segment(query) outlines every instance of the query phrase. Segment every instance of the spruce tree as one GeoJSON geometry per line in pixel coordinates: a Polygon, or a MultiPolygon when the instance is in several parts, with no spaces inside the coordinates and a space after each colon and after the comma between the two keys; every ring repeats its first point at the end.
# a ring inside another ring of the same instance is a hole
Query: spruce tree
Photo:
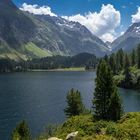
{"type": "Polygon", "coordinates": [[[139,43],[137,50],[137,58],[138,60],[137,61],[138,69],[140,69],[140,45],[139,43]]]}
{"type": "Polygon", "coordinates": [[[123,49],[120,49],[118,52],[119,58],[119,62],[121,70],[124,68],[124,54],[123,49]]]}
{"type": "Polygon", "coordinates": [[[110,100],[109,109],[109,116],[110,120],[115,121],[119,120],[121,117],[123,113],[123,109],[121,104],[121,100],[118,92],[117,87],[114,87],[114,91],[111,96],[110,100]]]}
{"type": "Polygon", "coordinates": [[[125,56],[125,64],[124,68],[126,69],[130,67],[130,61],[127,53],[125,56]]]}
{"type": "Polygon", "coordinates": [[[131,64],[133,67],[136,63],[136,56],[134,48],[131,55],[131,64]]]}
{"type": "Polygon", "coordinates": [[[131,77],[130,68],[130,61],[128,55],[126,53],[125,58],[125,67],[124,71],[125,77],[125,82],[129,83],[132,79],[131,77]]]}
{"type": "Polygon", "coordinates": [[[117,74],[122,70],[120,62],[120,57],[119,50],[116,54],[116,72],[117,74]]]}
{"type": "Polygon", "coordinates": [[[12,134],[12,140],[31,140],[31,136],[29,128],[26,122],[25,121],[21,121],[23,122],[19,123],[15,129],[12,134]]]}
{"type": "Polygon", "coordinates": [[[109,63],[109,58],[107,54],[104,56],[104,60],[107,62],[105,63],[109,63]]]}
{"type": "Polygon", "coordinates": [[[76,91],[73,89],[71,89],[69,93],[68,93],[66,98],[68,99],[66,100],[68,105],[64,110],[65,113],[67,117],[70,117],[82,114],[83,112],[84,114],[85,108],[85,107],[82,101],[81,94],[78,90],[76,91]]]}
{"type": "Polygon", "coordinates": [[[94,115],[95,119],[100,120],[115,120],[115,118],[119,119],[121,117],[121,105],[117,89],[115,85],[113,80],[113,76],[112,72],[110,68],[106,63],[104,60],[101,60],[98,66],[97,71],[96,86],[94,94],[93,103],[94,115]],[[115,107],[115,112],[114,112],[113,108],[114,109],[115,107]],[[119,113],[120,115],[118,115],[119,113]]]}
{"type": "Polygon", "coordinates": [[[109,65],[110,63],[111,71],[112,69],[114,76],[116,73],[116,61],[115,54],[113,54],[110,56],[109,65]]]}

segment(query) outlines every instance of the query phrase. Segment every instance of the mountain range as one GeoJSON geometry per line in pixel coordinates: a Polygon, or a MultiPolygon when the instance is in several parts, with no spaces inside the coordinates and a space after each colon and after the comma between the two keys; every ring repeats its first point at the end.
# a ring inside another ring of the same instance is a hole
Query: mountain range
{"type": "Polygon", "coordinates": [[[115,52],[120,49],[122,48],[124,51],[128,52],[133,51],[131,50],[137,47],[137,46],[140,42],[140,22],[138,23],[136,23],[132,24],[124,34],[112,42],[111,45],[112,51],[115,52]]]}
{"type": "Polygon", "coordinates": [[[64,19],[60,17],[52,17],[48,15],[35,15],[24,12],[20,10],[15,6],[11,0],[0,0],[0,24],[1,22],[0,29],[0,58],[8,58],[16,60],[20,60],[21,59],[25,60],[34,58],[38,58],[55,55],[67,55],[65,56],[74,55],[84,52],[97,54],[95,55],[99,56],[103,56],[106,52],[107,54],[108,49],[107,45],[100,39],[92,34],[86,27],[77,22],[71,22],[64,19]]]}
{"type": "Polygon", "coordinates": [[[109,42],[105,43],[100,39],[96,36],[91,33],[86,27],[77,22],[69,21],[61,17],[52,16],[46,15],[35,15],[19,10],[11,0],[1,0],[0,3],[0,58],[7,58],[15,60],[25,60],[35,58],[40,58],[44,57],[57,55],[68,56],[72,56],[83,52],[95,54],[98,58],[110,52],[110,46],[112,49],[112,51],[116,51],[122,47],[125,51],[131,51],[140,41],[140,23],[136,23],[129,27],[129,29],[122,36],[118,38],[112,43],[109,42]]]}

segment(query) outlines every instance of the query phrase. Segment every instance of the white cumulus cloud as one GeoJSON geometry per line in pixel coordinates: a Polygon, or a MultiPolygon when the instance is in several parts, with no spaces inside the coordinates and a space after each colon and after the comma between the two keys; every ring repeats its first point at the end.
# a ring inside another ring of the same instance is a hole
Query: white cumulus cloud
{"type": "MultiPolygon", "coordinates": [[[[86,14],[83,15],[79,14],[74,15],[70,16],[61,16],[64,18],[70,21],[73,21],[81,23],[81,24],[86,26],[93,34],[99,37],[105,41],[107,41],[112,42],[118,35],[115,30],[116,28],[120,26],[121,16],[120,12],[115,9],[113,5],[109,4],[105,5],[102,5],[100,12],[90,12],[86,14]]],[[[52,12],[51,8],[48,6],[40,6],[36,4],[32,5],[31,4],[23,3],[21,7],[19,8],[24,11],[25,11],[38,15],[44,15],[57,16],[56,14],[52,12]]]]}
{"type": "Polygon", "coordinates": [[[111,42],[117,38],[115,37],[113,37],[115,36],[110,33],[106,33],[104,34],[100,37],[102,40],[111,42]]]}
{"type": "Polygon", "coordinates": [[[62,17],[71,21],[73,21],[80,22],[81,24],[86,26],[91,32],[99,37],[105,41],[109,41],[111,42],[116,38],[116,34],[115,29],[120,26],[121,16],[120,12],[115,9],[113,5],[109,4],[105,5],[102,5],[101,10],[99,13],[95,12],[90,12],[84,15],[79,14],[71,16],[64,16],[62,17]]]}
{"type": "Polygon", "coordinates": [[[40,15],[44,15],[57,16],[56,14],[52,12],[50,7],[46,6],[40,6],[36,4],[32,5],[26,3],[22,3],[24,4],[20,7],[21,10],[29,12],[33,14],[40,15]]]}
{"type": "Polygon", "coordinates": [[[138,7],[138,10],[136,14],[132,15],[132,23],[140,22],[140,7],[138,7]]]}

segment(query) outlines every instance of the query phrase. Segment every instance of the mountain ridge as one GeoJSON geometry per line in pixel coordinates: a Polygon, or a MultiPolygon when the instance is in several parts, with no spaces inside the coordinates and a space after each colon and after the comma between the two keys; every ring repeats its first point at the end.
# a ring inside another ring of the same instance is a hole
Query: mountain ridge
{"type": "Polygon", "coordinates": [[[140,42],[140,22],[136,23],[135,23],[130,26],[129,27],[123,35],[119,37],[111,43],[111,47],[113,52],[114,52],[122,48],[124,51],[129,52],[133,50],[133,49],[137,47],[137,46],[140,42]]]}
{"type": "Polygon", "coordinates": [[[1,0],[0,3],[0,21],[1,25],[0,30],[0,58],[6,58],[18,60],[22,59],[25,60],[35,58],[45,57],[55,55],[75,55],[79,53],[85,52],[90,53],[92,52],[98,56],[102,56],[108,52],[108,49],[106,44],[101,40],[97,37],[92,34],[86,27],[77,22],[71,22],[64,19],[60,17],[52,17],[48,15],[44,16],[35,15],[19,10],[11,0],[1,0]]]}

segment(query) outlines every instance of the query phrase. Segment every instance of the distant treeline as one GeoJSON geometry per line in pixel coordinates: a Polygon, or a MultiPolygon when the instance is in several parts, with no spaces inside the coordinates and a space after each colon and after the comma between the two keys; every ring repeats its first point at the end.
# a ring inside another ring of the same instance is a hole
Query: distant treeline
{"type": "Polygon", "coordinates": [[[87,53],[83,53],[73,56],[56,56],[43,58],[30,60],[26,61],[16,62],[12,60],[8,59],[1,59],[0,62],[0,72],[4,72],[19,71],[24,71],[36,69],[56,69],[63,68],[80,67],[85,67],[85,69],[95,69],[97,65],[99,60],[95,55],[87,53]]]}
{"type": "Polygon", "coordinates": [[[95,68],[95,67],[98,62],[98,60],[95,55],[87,53],[82,53],[77,55],[76,55],[72,57],[68,56],[69,57],[63,56],[59,56],[49,57],[38,59],[33,59],[32,61],[28,61],[27,64],[29,69],[53,69],[62,68],[79,67],[86,67],[87,69],[91,67],[94,68],[95,68]]]}
{"type": "Polygon", "coordinates": [[[0,59],[0,72],[9,72],[14,71],[14,69],[16,66],[16,62],[12,60],[8,59],[0,59]]]}

